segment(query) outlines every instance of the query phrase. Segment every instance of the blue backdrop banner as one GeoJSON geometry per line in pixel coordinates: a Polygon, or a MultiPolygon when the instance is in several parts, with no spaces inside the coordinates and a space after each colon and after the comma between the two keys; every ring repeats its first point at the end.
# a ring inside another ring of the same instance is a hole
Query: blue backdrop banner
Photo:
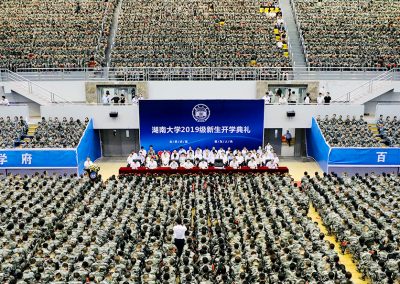
{"type": "Polygon", "coordinates": [[[215,146],[216,148],[223,147],[240,148],[244,147],[255,148],[262,146],[263,140],[264,104],[264,100],[142,100],[139,102],[140,124],[140,144],[147,149],[151,145],[157,150],[171,150],[181,147],[198,146],[202,148],[215,146]]]}
{"type": "Polygon", "coordinates": [[[328,161],[330,149],[329,145],[326,142],[316,121],[313,117],[312,120],[312,127],[306,130],[307,144],[307,154],[315,159],[319,164],[323,171],[328,171],[328,161]]]}
{"type": "Polygon", "coordinates": [[[0,168],[68,168],[77,166],[76,151],[75,149],[54,150],[50,149],[40,149],[36,150],[28,149],[23,149],[1,150],[0,148],[0,168]]]}
{"type": "Polygon", "coordinates": [[[85,159],[89,156],[92,161],[94,161],[100,157],[101,157],[101,148],[99,131],[93,128],[93,118],[89,122],[87,127],[85,131],[77,148],[78,164],[78,169],[79,175],[83,173],[85,159]]]}

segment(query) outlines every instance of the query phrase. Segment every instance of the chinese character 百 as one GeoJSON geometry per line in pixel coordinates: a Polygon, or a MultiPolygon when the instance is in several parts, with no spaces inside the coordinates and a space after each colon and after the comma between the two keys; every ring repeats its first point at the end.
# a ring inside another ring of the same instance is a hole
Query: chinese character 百
{"type": "Polygon", "coordinates": [[[32,155],[27,153],[26,154],[22,154],[22,164],[31,165],[32,161],[32,155]]]}
{"type": "Polygon", "coordinates": [[[380,162],[384,163],[385,161],[386,156],[387,152],[376,152],[377,156],[377,162],[380,163],[380,162]]]}

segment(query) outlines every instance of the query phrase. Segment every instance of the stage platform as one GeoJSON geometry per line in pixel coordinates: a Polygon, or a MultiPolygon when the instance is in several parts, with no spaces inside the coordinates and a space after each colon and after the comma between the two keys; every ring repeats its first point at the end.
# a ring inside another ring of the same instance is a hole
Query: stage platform
{"type": "Polygon", "coordinates": [[[196,174],[201,173],[205,174],[218,173],[275,173],[279,174],[289,173],[289,169],[286,167],[280,167],[277,169],[271,169],[267,167],[261,167],[257,169],[251,169],[248,167],[242,167],[239,169],[234,169],[230,167],[220,168],[209,167],[208,169],[202,169],[198,168],[188,169],[183,168],[173,169],[169,167],[159,167],[155,169],[149,169],[145,167],[141,167],[135,170],[129,167],[122,167],[118,170],[120,175],[143,174],[187,174],[194,173],[196,174]]]}

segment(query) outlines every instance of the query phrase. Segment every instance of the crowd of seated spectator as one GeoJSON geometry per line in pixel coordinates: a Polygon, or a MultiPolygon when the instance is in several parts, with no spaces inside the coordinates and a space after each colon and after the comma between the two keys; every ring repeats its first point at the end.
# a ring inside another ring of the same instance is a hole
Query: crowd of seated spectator
{"type": "Polygon", "coordinates": [[[348,114],[346,118],[342,118],[342,115],[337,116],[334,114],[331,118],[327,114],[323,120],[319,115],[316,119],[321,130],[324,136],[326,141],[330,146],[335,147],[382,147],[380,140],[376,137],[368,127],[367,123],[364,119],[362,114],[358,120],[354,115],[352,119],[348,114]]]}
{"type": "Polygon", "coordinates": [[[204,176],[200,175],[155,176],[139,175],[116,178],[112,177],[106,182],[90,182],[84,178],[55,176],[41,176],[37,174],[31,177],[0,176],[0,195],[1,205],[0,240],[2,251],[0,281],[4,283],[106,283],[225,283],[351,283],[351,275],[339,261],[338,255],[313,221],[307,216],[309,198],[290,176],[275,176],[264,174],[246,174],[204,176]],[[186,226],[186,244],[181,257],[177,256],[173,242],[173,225],[180,218],[186,226]]]}
{"type": "Polygon", "coordinates": [[[179,167],[187,169],[191,169],[197,167],[201,169],[206,169],[210,166],[225,167],[231,167],[235,169],[245,166],[254,169],[263,166],[273,169],[277,168],[279,163],[279,159],[273,149],[274,148],[268,143],[263,149],[261,146],[257,149],[247,149],[245,146],[242,150],[238,149],[232,149],[229,147],[225,149],[221,147],[217,150],[215,147],[202,149],[198,146],[195,150],[190,147],[187,150],[181,147],[177,150],[169,151],[165,150],[156,152],[151,145],[148,151],[143,147],[137,152],[132,152],[127,159],[128,166],[134,169],[141,167],[146,167],[150,169],[154,169],[158,167],[171,167],[173,170],[179,167]]]}
{"type": "Polygon", "coordinates": [[[127,0],[122,3],[122,10],[119,21],[119,25],[112,57],[112,66],[117,67],[131,66],[136,67],[225,67],[270,66],[283,67],[290,66],[290,59],[283,54],[287,51],[286,32],[277,0],[265,1],[255,1],[245,0],[235,1],[229,0],[206,2],[197,0],[188,2],[184,0],[163,2],[154,2],[142,0],[127,0]]]}
{"type": "Polygon", "coordinates": [[[397,116],[394,116],[392,120],[388,115],[385,120],[381,114],[380,117],[377,122],[377,127],[379,132],[379,136],[382,140],[387,146],[396,147],[400,147],[400,122],[397,118],[397,116]]]}
{"type": "Polygon", "coordinates": [[[15,142],[20,140],[21,136],[27,133],[28,127],[27,122],[22,118],[24,117],[19,117],[15,116],[13,120],[8,116],[6,118],[0,117],[0,148],[4,149],[7,148],[15,148],[15,142]]]}
{"type": "Polygon", "coordinates": [[[95,62],[102,63],[110,29],[112,17],[116,0],[91,0],[69,1],[62,0],[40,1],[29,1],[1,0],[0,7],[2,14],[0,21],[0,67],[12,69],[21,68],[82,67],[94,66],[95,62]]]}
{"type": "Polygon", "coordinates": [[[362,176],[357,174],[352,177],[346,175],[342,177],[332,174],[316,175],[312,178],[306,174],[302,181],[302,185],[322,218],[323,222],[329,230],[341,244],[343,252],[350,252],[356,261],[358,269],[364,276],[369,278],[374,283],[399,283],[400,279],[400,210],[399,206],[400,198],[400,176],[391,174],[378,175],[374,174],[362,176]]]}
{"type": "Polygon", "coordinates": [[[296,11],[299,26],[305,48],[306,57],[309,65],[313,67],[367,67],[392,68],[399,65],[400,57],[396,42],[400,35],[400,25],[398,19],[400,1],[370,0],[349,1],[343,0],[330,1],[326,0],[292,0],[296,11]]]}
{"type": "Polygon", "coordinates": [[[27,148],[75,148],[77,147],[89,121],[87,117],[84,122],[80,121],[79,119],[75,120],[71,117],[69,122],[65,116],[61,121],[57,117],[53,119],[51,117],[47,120],[43,117],[41,121],[40,121],[32,139],[28,142],[20,146],[27,148]]]}

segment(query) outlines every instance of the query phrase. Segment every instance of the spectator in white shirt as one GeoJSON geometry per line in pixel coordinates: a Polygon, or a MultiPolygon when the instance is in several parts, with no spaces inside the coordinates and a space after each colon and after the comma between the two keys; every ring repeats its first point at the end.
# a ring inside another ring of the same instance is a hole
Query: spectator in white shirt
{"type": "Polygon", "coordinates": [[[319,93],[318,97],[317,98],[317,104],[320,105],[324,104],[324,95],[323,97],[322,93],[319,93]]]}
{"type": "Polygon", "coordinates": [[[187,230],[187,229],[185,225],[184,226],[181,219],[179,217],[176,222],[178,224],[173,227],[173,231],[174,243],[177,249],[177,256],[179,257],[182,255],[184,246],[185,244],[185,234],[187,230]]]}
{"type": "Polygon", "coordinates": [[[108,91],[107,92],[104,96],[103,94],[102,101],[102,103],[105,104],[110,104],[110,97],[108,91]]]}
{"type": "Polygon", "coordinates": [[[9,106],[9,100],[4,96],[2,96],[2,100],[0,101],[0,105],[9,106]]]}
{"type": "Polygon", "coordinates": [[[305,98],[304,99],[304,104],[310,104],[311,100],[310,98],[310,94],[308,93],[307,93],[305,98]]]}
{"type": "Polygon", "coordinates": [[[263,97],[264,103],[266,104],[270,104],[271,102],[272,97],[271,96],[268,91],[263,97]]]}
{"type": "Polygon", "coordinates": [[[281,104],[287,104],[288,103],[286,97],[283,95],[282,94],[279,98],[278,103],[281,104]]]}

